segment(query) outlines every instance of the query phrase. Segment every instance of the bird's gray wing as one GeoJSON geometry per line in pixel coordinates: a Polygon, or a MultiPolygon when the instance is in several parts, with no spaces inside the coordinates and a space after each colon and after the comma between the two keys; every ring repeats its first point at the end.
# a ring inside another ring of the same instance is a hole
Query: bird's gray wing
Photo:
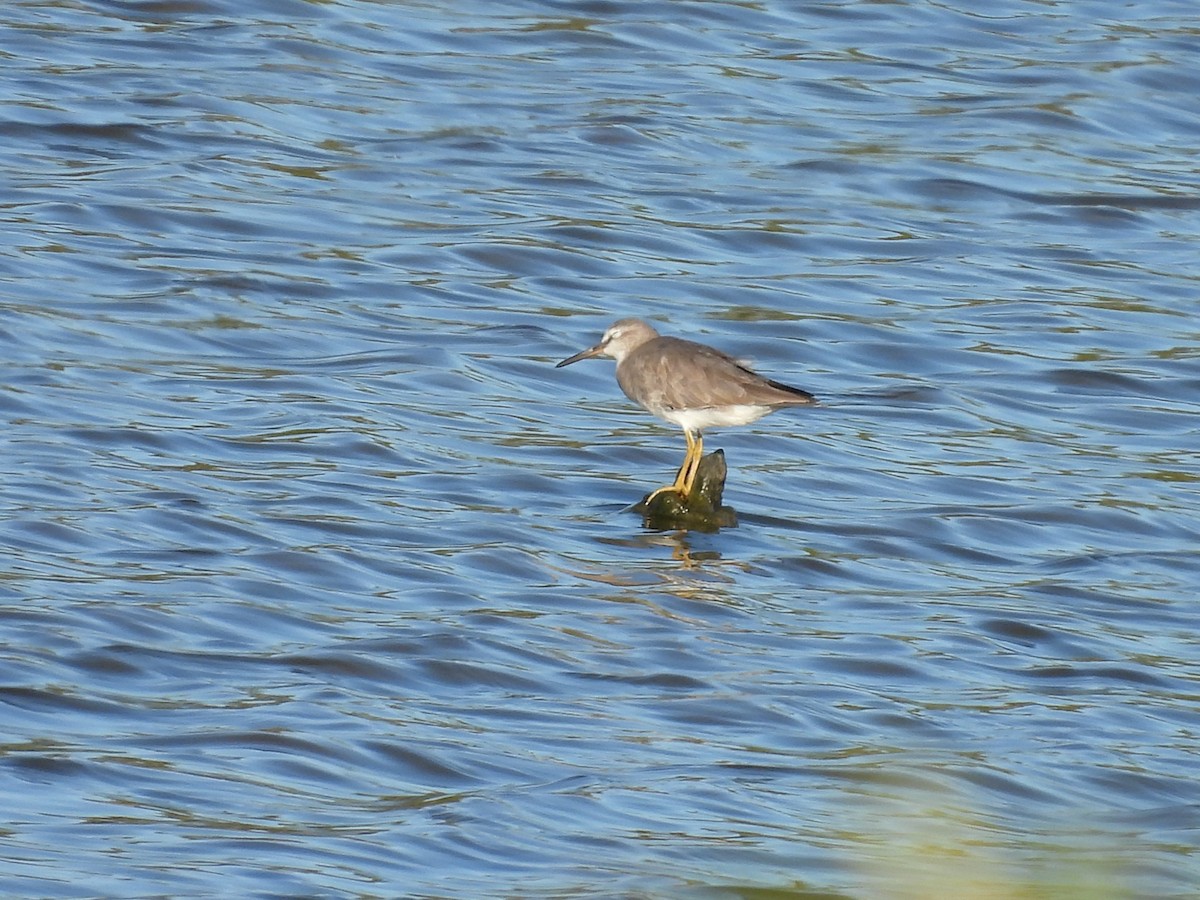
{"type": "Polygon", "coordinates": [[[813,402],[814,398],[806,392],[759,376],[728,355],[709,346],[677,338],[659,337],[639,347],[628,356],[618,371],[618,381],[627,396],[649,409],[675,409],[738,405],[783,405],[813,402]]]}

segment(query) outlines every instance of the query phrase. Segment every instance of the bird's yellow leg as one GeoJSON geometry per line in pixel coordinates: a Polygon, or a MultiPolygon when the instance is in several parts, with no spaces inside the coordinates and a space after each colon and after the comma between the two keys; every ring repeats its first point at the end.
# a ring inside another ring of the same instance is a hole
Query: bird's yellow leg
{"type": "Polygon", "coordinates": [[[689,476],[695,467],[698,456],[696,439],[691,432],[685,430],[685,438],[687,442],[687,448],[684,459],[676,475],[672,488],[686,494],[685,486],[689,483],[689,476]]]}
{"type": "Polygon", "coordinates": [[[688,479],[694,480],[699,454],[697,450],[699,443],[698,439],[693,437],[692,433],[685,430],[685,437],[687,441],[687,449],[684,460],[679,469],[673,483],[657,489],[647,496],[644,502],[648,504],[661,493],[674,492],[686,497],[687,491],[688,479]]]}
{"type": "Polygon", "coordinates": [[[690,467],[685,477],[681,493],[685,496],[690,496],[693,488],[703,454],[703,444],[702,435],[697,433],[692,441],[689,449],[690,457],[690,467]]]}

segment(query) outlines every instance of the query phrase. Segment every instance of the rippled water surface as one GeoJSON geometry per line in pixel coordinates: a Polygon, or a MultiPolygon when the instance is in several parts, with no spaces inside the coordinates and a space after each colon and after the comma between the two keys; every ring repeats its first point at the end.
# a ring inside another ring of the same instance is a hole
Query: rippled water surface
{"type": "Polygon", "coordinates": [[[921,2],[432,2],[168,0],[156,3],[18,0],[0,11],[6,94],[0,109],[3,579],[0,583],[1,893],[12,896],[1194,897],[1200,880],[1200,518],[1200,324],[1200,23],[1190,2],[937,4],[921,2]],[[725,451],[738,526],[711,533],[651,531],[627,507],[675,472],[684,438],[622,397],[608,361],[552,368],[626,314],[725,349],[823,401],[706,437],[725,451]]]}

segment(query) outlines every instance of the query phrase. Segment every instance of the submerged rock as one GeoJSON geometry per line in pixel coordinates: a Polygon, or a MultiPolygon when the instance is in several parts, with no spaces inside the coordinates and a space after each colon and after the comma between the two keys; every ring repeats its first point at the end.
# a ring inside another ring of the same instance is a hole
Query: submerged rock
{"type": "Polygon", "coordinates": [[[644,525],[657,529],[677,528],[714,531],[724,527],[735,527],[738,521],[734,509],[721,505],[727,470],[723,451],[719,449],[702,457],[690,494],[685,495],[672,491],[665,491],[655,496],[648,494],[631,509],[643,515],[644,525]]]}

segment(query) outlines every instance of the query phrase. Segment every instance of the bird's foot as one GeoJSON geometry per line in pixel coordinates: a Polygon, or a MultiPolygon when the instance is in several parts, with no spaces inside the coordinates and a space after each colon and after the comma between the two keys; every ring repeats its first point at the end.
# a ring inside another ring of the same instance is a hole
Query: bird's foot
{"type": "Polygon", "coordinates": [[[723,453],[719,450],[701,459],[689,491],[684,485],[672,484],[659,488],[645,496],[632,510],[642,514],[645,524],[657,528],[682,528],[708,531],[736,525],[736,515],[733,510],[721,505],[726,469],[723,453]]]}
{"type": "Polygon", "coordinates": [[[648,507],[656,498],[664,494],[673,493],[683,502],[686,498],[686,494],[681,486],[677,484],[672,484],[661,487],[646,495],[641,501],[641,505],[648,507]]]}

